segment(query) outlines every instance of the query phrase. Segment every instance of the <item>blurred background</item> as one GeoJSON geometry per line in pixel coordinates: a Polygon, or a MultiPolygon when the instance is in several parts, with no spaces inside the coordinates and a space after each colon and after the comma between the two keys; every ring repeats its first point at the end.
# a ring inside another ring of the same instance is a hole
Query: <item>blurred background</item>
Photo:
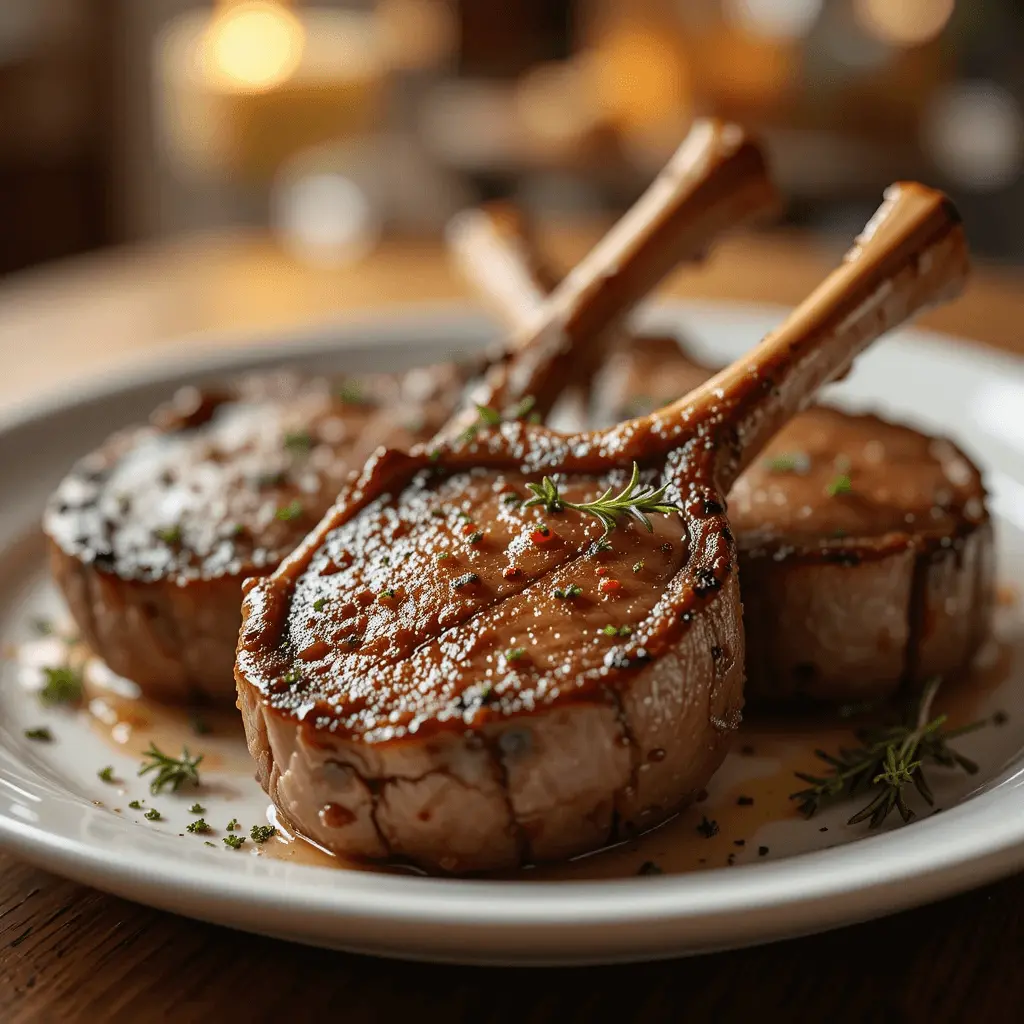
{"type": "Polygon", "coordinates": [[[698,115],[712,113],[740,120],[767,139],[788,202],[784,225],[846,241],[877,204],[881,187],[897,177],[917,177],[950,190],[962,207],[978,253],[995,261],[1024,261],[1024,5],[1018,0],[463,0],[0,0],[0,274],[109,245],[245,227],[260,230],[295,261],[330,266],[355,262],[389,238],[435,237],[452,211],[479,198],[511,195],[540,215],[559,218],[610,214],[637,195],[698,115]]]}

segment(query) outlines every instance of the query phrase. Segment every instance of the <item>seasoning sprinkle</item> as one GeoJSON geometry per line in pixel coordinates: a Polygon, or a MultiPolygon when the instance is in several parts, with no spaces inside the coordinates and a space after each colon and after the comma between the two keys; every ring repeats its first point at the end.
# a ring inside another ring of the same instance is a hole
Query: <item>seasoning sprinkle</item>
{"type": "Polygon", "coordinates": [[[472,585],[480,582],[480,578],[478,574],[474,573],[467,573],[453,581],[452,585],[453,589],[460,589],[466,586],[472,585]]]}
{"type": "Polygon", "coordinates": [[[315,600],[312,606],[314,611],[319,612],[323,611],[326,603],[326,599],[322,597],[315,600]]]}
{"type": "Polygon", "coordinates": [[[633,564],[632,569],[633,573],[638,573],[643,570],[645,563],[644,559],[641,559],[633,564]]]}
{"type": "Polygon", "coordinates": [[[522,647],[510,648],[504,652],[504,657],[506,662],[514,662],[523,658],[526,653],[526,649],[522,647]]]}
{"type": "Polygon", "coordinates": [[[156,808],[152,808],[145,812],[144,816],[147,820],[154,821],[158,821],[162,820],[162,815],[156,808]]]}
{"type": "Polygon", "coordinates": [[[44,726],[27,729],[24,731],[24,735],[27,739],[44,742],[51,742],[53,739],[53,735],[50,729],[44,726]]]}
{"type": "Polygon", "coordinates": [[[206,834],[212,832],[211,826],[201,817],[186,826],[186,831],[195,834],[206,834]]]}
{"type": "Polygon", "coordinates": [[[611,624],[607,624],[598,631],[600,633],[606,636],[615,637],[628,637],[632,635],[632,629],[629,625],[617,626],[611,624]]]}
{"type": "Polygon", "coordinates": [[[275,518],[281,521],[287,522],[296,520],[302,516],[304,512],[304,507],[298,499],[293,499],[287,505],[279,507],[275,513],[275,518]]]}
{"type": "Polygon", "coordinates": [[[557,587],[553,592],[553,596],[558,600],[572,599],[582,594],[582,587],[574,583],[563,589],[557,587]]]}
{"type": "Polygon", "coordinates": [[[205,808],[196,801],[189,809],[190,813],[195,814],[201,815],[205,813],[205,808]]]}
{"type": "Polygon", "coordinates": [[[308,453],[311,449],[313,445],[313,440],[308,431],[301,430],[286,433],[283,442],[284,448],[293,454],[298,455],[303,455],[308,453]]]}
{"type": "Polygon", "coordinates": [[[106,783],[115,783],[114,770],[113,766],[108,765],[98,770],[97,775],[100,780],[106,783]]]}
{"type": "Polygon", "coordinates": [[[781,454],[765,460],[765,465],[768,470],[774,473],[791,473],[806,474],[810,468],[810,457],[804,452],[790,452],[781,454]]]}
{"type": "Polygon", "coordinates": [[[250,831],[250,836],[253,841],[258,844],[264,843],[279,833],[275,826],[269,825],[253,825],[250,831]]]}
{"type": "Polygon", "coordinates": [[[176,792],[183,784],[199,785],[198,765],[203,761],[204,755],[192,757],[187,748],[183,746],[181,758],[175,758],[162,752],[151,740],[148,748],[143,755],[143,765],[137,773],[140,777],[154,771],[156,776],[150,783],[150,792],[155,795],[166,789],[176,792]]]}
{"type": "Polygon", "coordinates": [[[222,838],[222,842],[228,847],[236,850],[242,847],[246,840],[243,836],[230,835],[222,838]]]}
{"type": "Polygon", "coordinates": [[[50,705],[79,702],[83,695],[83,682],[81,674],[69,665],[54,667],[44,667],[42,671],[45,679],[44,685],[39,694],[40,701],[46,705],[50,705]]]}
{"type": "Polygon", "coordinates": [[[473,531],[467,538],[467,542],[472,545],[480,544],[484,538],[484,533],[480,531],[473,531]]]}
{"type": "Polygon", "coordinates": [[[131,809],[138,810],[142,809],[144,802],[140,801],[136,799],[129,802],[129,806],[131,809]]]}
{"type": "Polygon", "coordinates": [[[852,492],[852,482],[850,476],[845,474],[840,474],[831,480],[826,487],[826,494],[830,497],[835,497],[852,492]]]}
{"type": "Polygon", "coordinates": [[[701,821],[697,827],[697,831],[705,838],[709,839],[718,834],[719,828],[717,821],[710,819],[703,815],[701,821]]]}
{"type": "Polygon", "coordinates": [[[154,531],[156,536],[162,541],[169,545],[179,544],[182,538],[182,530],[180,524],[175,524],[170,526],[159,528],[154,531]]]}

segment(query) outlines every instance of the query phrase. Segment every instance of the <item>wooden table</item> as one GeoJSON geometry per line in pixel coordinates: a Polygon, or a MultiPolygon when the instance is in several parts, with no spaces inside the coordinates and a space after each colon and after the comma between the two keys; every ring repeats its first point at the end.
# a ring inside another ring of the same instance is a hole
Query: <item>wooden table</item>
{"type": "MultiPolygon", "coordinates": [[[[241,934],[137,906],[65,881],[0,854],[0,1022],[340,1020],[347,1024],[418,1019],[462,1024],[590,1021],[612,1018],[646,1021],[928,1022],[1019,1021],[1024,997],[1024,876],[882,921],[774,946],[674,962],[613,968],[507,971],[394,963],[320,951],[241,934]]],[[[219,344],[242,344],[254,333],[385,303],[460,298],[464,291],[434,245],[393,242],[359,266],[345,271],[315,271],[292,264],[262,237],[239,235],[194,238],[144,249],[93,257],[15,278],[0,285],[0,411],[53,388],[158,352],[210,345],[208,338],[180,336],[213,328],[236,332],[219,344]]],[[[721,247],[708,267],[677,276],[668,293],[794,303],[811,287],[834,257],[789,239],[744,239],[721,247]]],[[[987,269],[957,306],[930,315],[925,322],[984,343],[1024,353],[1023,276],[987,269]]],[[[568,259],[579,253],[584,235],[555,235],[551,244],[568,259]]]]}

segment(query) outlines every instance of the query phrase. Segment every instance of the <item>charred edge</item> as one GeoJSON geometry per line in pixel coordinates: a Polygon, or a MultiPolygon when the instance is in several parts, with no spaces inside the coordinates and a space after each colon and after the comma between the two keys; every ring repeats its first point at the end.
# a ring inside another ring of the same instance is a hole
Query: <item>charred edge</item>
{"type": "Polygon", "coordinates": [[[615,709],[615,713],[622,735],[630,750],[630,775],[626,786],[615,793],[613,800],[613,812],[608,841],[614,843],[621,835],[621,819],[618,809],[619,801],[625,790],[630,790],[634,793],[638,793],[640,766],[642,762],[640,746],[630,725],[620,690],[615,687],[605,687],[605,693],[615,709]]]}
{"type": "Polygon", "coordinates": [[[507,767],[504,762],[499,743],[491,737],[481,732],[477,733],[489,755],[494,769],[494,777],[499,786],[508,814],[509,823],[514,835],[519,865],[531,863],[531,851],[529,837],[518,818],[513,804],[507,767]]]}

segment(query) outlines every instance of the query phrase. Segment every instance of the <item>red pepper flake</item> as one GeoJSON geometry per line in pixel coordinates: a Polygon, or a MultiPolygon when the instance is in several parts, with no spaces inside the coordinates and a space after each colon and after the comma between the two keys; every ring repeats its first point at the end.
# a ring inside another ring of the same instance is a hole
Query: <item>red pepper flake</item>
{"type": "Polygon", "coordinates": [[[474,523],[472,521],[468,521],[462,528],[462,532],[466,534],[474,532],[476,528],[474,523]]]}
{"type": "Polygon", "coordinates": [[[504,568],[502,574],[505,579],[511,579],[517,577],[521,572],[520,567],[513,565],[509,565],[504,568]]]}
{"type": "Polygon", "coordinates": [[[606,579],[601,581],[598,588],[601,593],[606,594],[613,594],[617,593],[621,590],[622,586],[618,580],[612,579],[606,579]]]}
{"type": "Polygon", "coordinates": [[[605,566],[599,566],[595,571],[598,576],[605,576],[609,569],[605,566]]]}
{"type": "Polygon", "coordinates": [[[547,526],[542,526],[535,529],[531,532],[530,539],[534,545],[541,546],[551,541],[554,535],[547,526]]]}

